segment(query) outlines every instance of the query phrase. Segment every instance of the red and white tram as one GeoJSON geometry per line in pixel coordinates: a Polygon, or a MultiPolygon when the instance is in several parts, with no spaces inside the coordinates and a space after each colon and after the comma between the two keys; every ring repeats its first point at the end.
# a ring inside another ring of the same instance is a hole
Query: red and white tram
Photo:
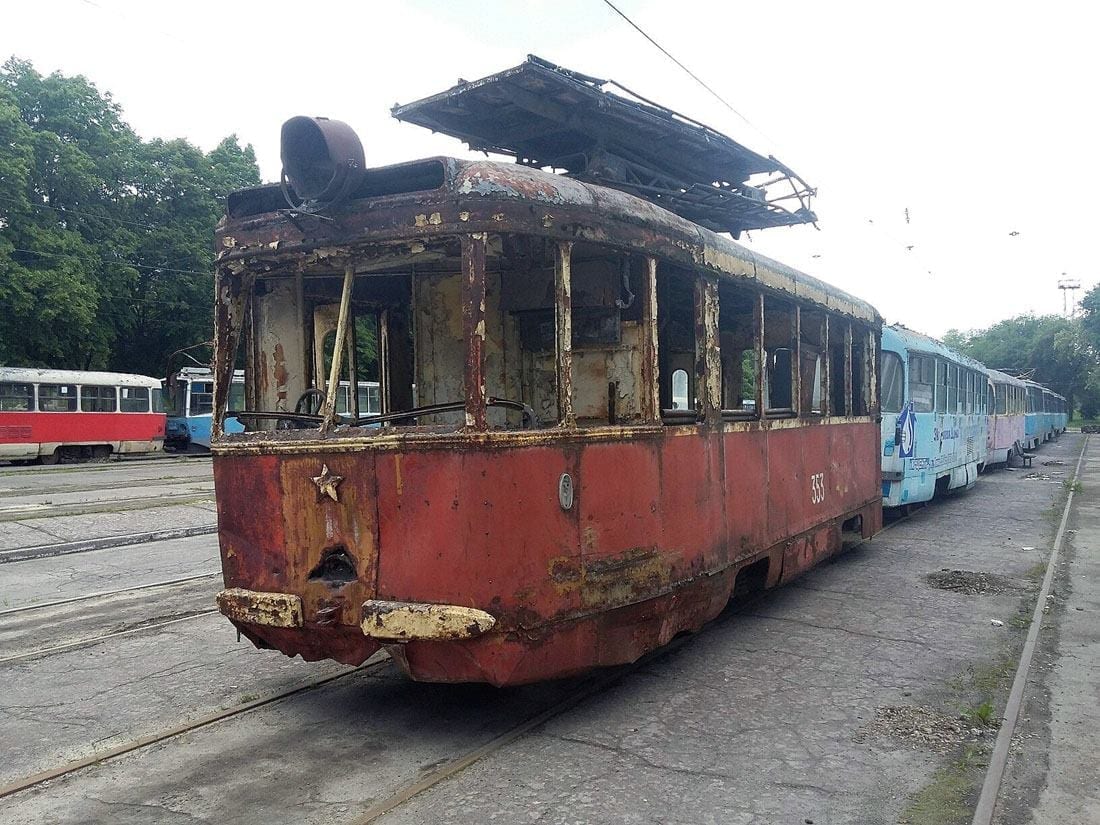
{"type": "Polygon", "coordinates": [[[0,367],[0,460],[52,464],[62,461],[106,460],[112,454],[158,453],[163,447],[166,417],[162,409],[160,380],[146,376],[105,372],[0,367]]]}

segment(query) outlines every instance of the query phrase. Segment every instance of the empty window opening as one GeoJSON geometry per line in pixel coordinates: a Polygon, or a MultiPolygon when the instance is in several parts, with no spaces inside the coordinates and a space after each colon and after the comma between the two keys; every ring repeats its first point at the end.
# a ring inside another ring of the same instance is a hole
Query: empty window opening
{"type": "Polygon", "coordinates": [[[780,416],[796,414],[794,391],[796,371],[795,354],[797,350],[797,318],[795,305],[765,296],[764,305],[764,402],[766,411],[769,415],[780,416]]]}
{"type": "Polygon", "coordinates": [[[695,275],[692,271],[661,263],[657,273],[657,299],[659,397],[663,420],[667,424],[694,423],[697,419],[696,381],[695,292],[694,283],[695,275]]]}
{"type": "Polygon", "coordinates": [[[759,328],[758,321],[759,294],[720,280],[719,285],[719,343],[721,358],[721,409],[723,418],[729,420],[757,417],[758,352],[757,345],[759,328]]]}
{"type": "Polygon", "coordinates": [[[869,337],[866,331],[856,325],[852,325],[851,352],[851,416],[863,416],[869,414],[870,398],[869,337]]]}
{"type": "Polygon", "coordinates": [[[820,415],[825,414],[825,403],[827,395],[826,374],[824,366],[826,349],[826,330],[825,313],[813,310],[802,310],[799,315],[800,345],[799,349],[800,367],[800,409],[803,414],[820,415]]]}
{"type": "Polygon", "coordinates": [[[848,354],[847,323],[835,318],[830,318],[828,340],[829,362],[829,402],[830,414],[834,416],[846,416],[848,395],[846,384],[848,374],[848,354]]]}

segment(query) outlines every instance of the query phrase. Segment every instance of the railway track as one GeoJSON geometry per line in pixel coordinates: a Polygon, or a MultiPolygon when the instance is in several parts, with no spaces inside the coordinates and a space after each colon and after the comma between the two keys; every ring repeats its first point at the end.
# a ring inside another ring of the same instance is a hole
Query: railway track
{"type": "Polygon", "coordinates": [[[19,607],[0,610],[0,617],[21,613],[73,604],[94,599],[159,588],[213,578],[220,575],[222,571],[213,571],[204,573],[129,587],[97,592],[91,594],[63,599],[24,605],[19,607]]]}
{"type": "Polygon", "coordinates": [[[190,463],[199,463],[205,460],[209,463],[210,455],[205,453],[198,453],[191,455],[178,455],[162,458],[117,458],[101,463],[78,463],[70,464],[17,466],[9,465],[0,467],[0,477],[30,474],[61,474],[75,472],[101,472],[116,469],[120,466],[149,465],[159,465],[167,467],[190,463]]]}
{"type": "Polygon", "coordinates": [[[159,629],[168,626],[204,617],[219,612],[216,608],[190,612],[185,615],[143,623],[137,626],[63,643],[53,645],[3,657],[0,657],[0,666],[13,664],[39,658],[57,653],[96,645],[111,639],[159,629]]]}
{"type": "Polygon", "coordinates": [[[23,777],[0,787],[0,799],[118,757],[174,738],[182,735],[316,689],[322,686],[383,665],[389,657],[377,654],[372,659],[357,667],[341,673],[320,678],[272,695],[244,703],[234,708],[216,711],[158,732],[137,738],[106,750],[100,751],[86,757],[67,762],[62,765],[23,777]]]}
{"type": "Polygon", "coordinates": [[[197,526],[156,531],[124,534],[97,538],[43,545],[37,545],[0,551],[0,564],[14,562],[137,545],[148,544],[215,533],[217,529],[216,525],[197,525],[197,526]]]}

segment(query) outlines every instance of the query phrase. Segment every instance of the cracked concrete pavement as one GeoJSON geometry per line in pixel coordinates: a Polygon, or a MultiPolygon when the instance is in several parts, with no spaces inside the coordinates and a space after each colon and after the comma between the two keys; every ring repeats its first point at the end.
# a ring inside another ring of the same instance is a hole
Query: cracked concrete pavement
{"type": "MultiPolygon", "coordinates": [[[[702,823],[895,823],[953,757],[912,739],[867,732],[880,708],[912,705],[955,718],[976,696],[971,676],[1017,652],[1026,631],[1012,622],[1037,586],[1033,572],[1048,550],[1054,529],[1053,508],[1063,491],[1058,477],[1025,478],[1025,472],[988,473],[974,490],[945,500],[785,587],[726,614],[687,643],[621,675],[615,684],[391,811],[381,822],[702,823]],[[1016,587],[974,595],[931,586],[926,576],[943,569],[995,573],[1016,587]]],[[[577,686],[577,681],[513,689],[412,684],[387,663],[1,800],[0,820],[16,822],[342,822],[551,705],[577,686]]],[[[10,778],[197,714],[343,667],[302,663],[234,641],[231,627],[215,615],[20,664],[3,675],[15,689],[0,697],[0,740],[17,743],[4,776],[10,778]]],[[[1081,438],[1068,436],[1040,454],[1072,464],[1081,438]]]]}

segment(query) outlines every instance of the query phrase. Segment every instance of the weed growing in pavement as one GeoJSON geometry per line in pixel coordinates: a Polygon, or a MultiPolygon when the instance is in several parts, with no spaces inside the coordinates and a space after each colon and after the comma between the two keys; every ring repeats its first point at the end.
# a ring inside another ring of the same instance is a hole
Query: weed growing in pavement
{"type": "Polygon", "coordinates": [[[1062,482],[1063,487],[1067,492],[1078,493],[1083,489],[1081,482],[1075,479],[1073,480],[1067,479],[1062,482]]]}
{"type": "Polygon", "coordinates": [[[1047,567],[1047,561],[1041,561],[1032,566],[1025,574],[1030,579],[1037,582],[1044,577],[1047,567]]]}
{"type": "Polygon", "coordinates": [[[976,706],[964,709],[962,713],[966,720],[977,726],[986,727],[991,727],[995,721],[995,708],[991,701],[986,700],[976,706]]]}
{"type": "Polygon", "coordinates": [[[240,696],[239,704],[246,704],[257,700],[260,698],[259,694],[247,693],[240,696]]]}
{"type": "Polygon", "coordinates": [[[1016,614],[1007,621],[1009,625],[1017,629],[1027,629],[1031,623],[1031,617],[1025,614],[1016,614]]]}

